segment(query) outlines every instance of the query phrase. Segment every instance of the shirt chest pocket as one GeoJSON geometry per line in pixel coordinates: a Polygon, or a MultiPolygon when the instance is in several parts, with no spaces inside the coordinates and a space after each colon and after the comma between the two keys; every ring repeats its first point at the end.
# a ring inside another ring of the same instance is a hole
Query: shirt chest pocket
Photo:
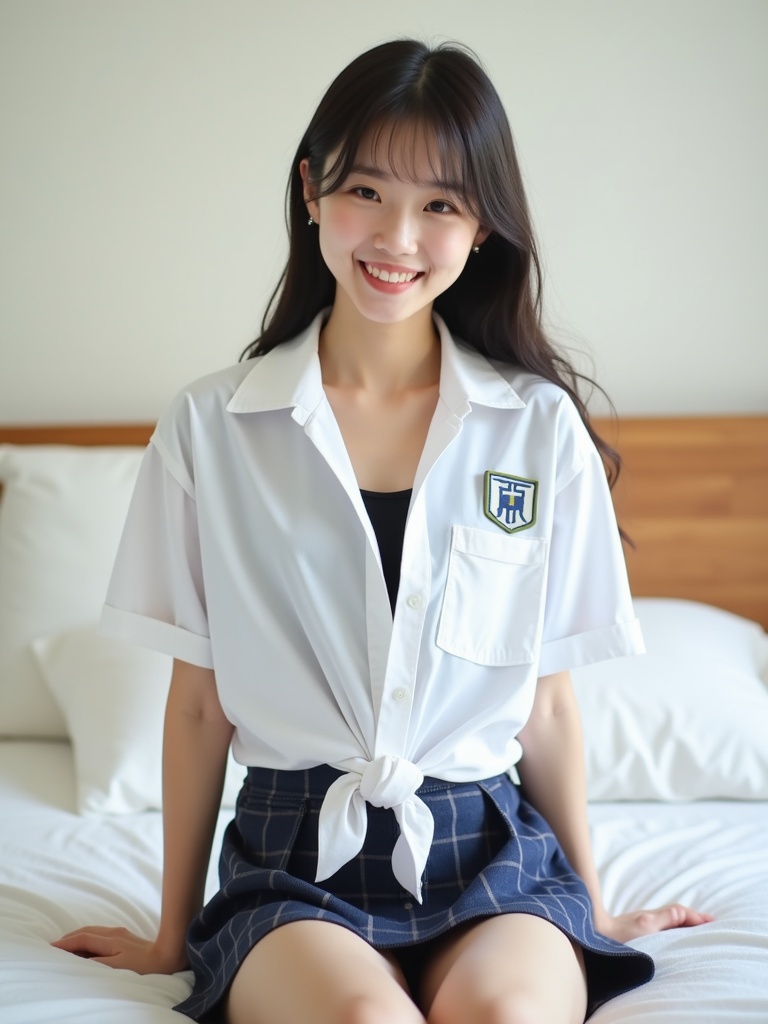
{"type": "Polygon", "coordinates": [[[542,539],[503,535],[465,526],[453,525],[447,578],[436,641],[441,650],[478,664],[493,666],[529,664],[536,658],[541,632],[545,588],[547,542],[542,539]]]}

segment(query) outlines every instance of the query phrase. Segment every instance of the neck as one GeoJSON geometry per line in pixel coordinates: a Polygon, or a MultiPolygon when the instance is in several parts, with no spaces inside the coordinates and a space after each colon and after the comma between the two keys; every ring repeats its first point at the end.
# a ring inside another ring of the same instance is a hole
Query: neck
{"type": "Polygon", "coordinates": [[[440,347],[437,332],[432,321],[431,308],[427,308],[405,321],[391,324],[375,323],[336,303],[320,335],[319,353],[324,384],[340,388],[355,388],[383,394],[431,386],[438,382],[440,369],[440,347]]]}

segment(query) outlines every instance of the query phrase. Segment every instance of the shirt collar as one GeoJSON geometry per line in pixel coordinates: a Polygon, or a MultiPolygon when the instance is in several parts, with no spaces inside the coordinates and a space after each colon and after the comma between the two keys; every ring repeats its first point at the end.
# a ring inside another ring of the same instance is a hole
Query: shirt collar
{"type": "MultiPolygon", "coordinates": [[[[319,334],[328,312],[323,310],[302,333],[260,357],[235,392],[227,407],[231,413],[252,413],[294,408],[309,416],[324,398],[318,350],[319,334]]],[[[469,404],[474,403],[497,408],[523,408],[525,404],[501,373],[482,355],[457,343],[441,317],[433,315],[441,339],[440,397],[452,411],[460,416],[469,411],[469,404]]]]}
{"type": "Polygon", "coordinates": [[[308,416],[320,403],[324,397],[318,351],[319,334],[323,323],[327,317],[327,311],[322,311],[306,329],[294,338],[276,347],[263,356],[256,357],[254,366],[237,389],[227,406],[227,411],[235,413],[250,413],[271,411],[288,408],[295,408],[305,411],[308,416]]]}
{"type": "Polygon", "coordinates": [[[468,412],[468,402],[496,408],[524,408],[525,404],[509,383],[487,358],[476,351],[460,343],[454,338],[441,317],[433,313],[434,321],[438,329],[441,342],[441,362],[440,395],[444,403],[457,415],[468,412]]]}

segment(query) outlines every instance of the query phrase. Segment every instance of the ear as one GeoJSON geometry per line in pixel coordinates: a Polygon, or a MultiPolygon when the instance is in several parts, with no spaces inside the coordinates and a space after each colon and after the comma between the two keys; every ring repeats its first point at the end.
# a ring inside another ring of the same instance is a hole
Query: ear
{"type": "Polygon", "coordinates": [[[491,232],[491,228],[480,228],[476,234],[475,239],[473,244],[476,246],[479,246],[483,244],[489,236],[491,232]]]}
{"type": "Polygon", "coordinates": [[[319,204],[312,194],[309,176],[309,162],[308,158],[303,158],[300,162],[299,169],[303,185],[304,200],[309,214],[318,225],[319,223],[319,204]]]}

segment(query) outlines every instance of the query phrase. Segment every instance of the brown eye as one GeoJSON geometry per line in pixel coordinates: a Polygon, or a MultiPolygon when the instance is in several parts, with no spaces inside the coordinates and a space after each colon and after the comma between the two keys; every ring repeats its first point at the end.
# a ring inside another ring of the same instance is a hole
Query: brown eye
{"type": "Polygon", "coordinates": [[[448,213],[455,212],[454,207],[446,201],[440,200],[436,200],[429,203],[426,208],[428,212],[439,213],[448,213]]]}

